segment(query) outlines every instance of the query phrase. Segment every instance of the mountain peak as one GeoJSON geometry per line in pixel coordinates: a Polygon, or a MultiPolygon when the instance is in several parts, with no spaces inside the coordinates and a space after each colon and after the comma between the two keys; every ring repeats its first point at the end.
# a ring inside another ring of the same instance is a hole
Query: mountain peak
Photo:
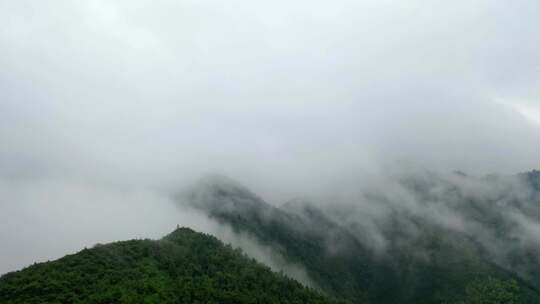
{"type": "Polygon", "coordinates": [[[166,238],[169,236],[180,236],[196,234],[198,232],[196,232],[192,229],[187,227],[183,227],[177,226],[177,228],[167,235],[164,237],[166,238]]]}

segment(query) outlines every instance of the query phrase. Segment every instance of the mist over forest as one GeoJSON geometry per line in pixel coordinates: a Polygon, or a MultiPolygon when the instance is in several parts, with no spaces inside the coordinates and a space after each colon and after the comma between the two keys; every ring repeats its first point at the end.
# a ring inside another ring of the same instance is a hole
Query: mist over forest
{"type": "MultiPolygon", "coordinates": [[[[540,294],[540,103],[540,2],[532,0],[496,1],[303,1],[145,1],[0,1],[0,275],[108,243],[132,239],[151,239],[157,242],[110,249],[164,251],[171,256],[192,241],[158,249],[176,227],[184,227],[216,237],[261,264],[329,297],[356,303],[465,303],[466,292],[496,285],[532,304],[540,294]]],[[[180,229],[177,237],[196,238],[190,233],[180,229]]],[[[214,249],[228,257],[228,250],[214,244],[214,249]]],[[[173,261],[167,258],[155,263],[164,267],[173,261]]],[[[177,289],[173,283],[160,301],[177,289]]],[[[297,295],[320,299],[299,291],[297,295]]],[[[200,243],[214,243],[202,236],[200,243]]]]}

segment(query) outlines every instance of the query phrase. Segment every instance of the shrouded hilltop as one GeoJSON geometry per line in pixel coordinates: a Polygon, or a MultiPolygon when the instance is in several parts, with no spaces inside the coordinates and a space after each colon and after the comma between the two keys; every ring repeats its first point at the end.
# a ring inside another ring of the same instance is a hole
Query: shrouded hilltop
{"type": "Polygon", "coordinates": [[[277,273],[247,257],[238,250],[225,245],[215,238],[186,228],[180,228],[160,240],[131,240],[96,246],[51,262],[36,264],[17,272],[8,273],[0,278],[0,304],[21,303],[28,304],[35,303],[187,303],[336,303],[338,302],[277,273]]]}
{"type": "Polygon", "coordinates": [[[540,303],[540,245],[532,232],[540,220],[540,194],[538,170],[514,176],[490,176],[477,178],[458,172],[444,175],[428,172],[398,177],[379,186],[358,190],[358,200],[334,201],[324,205],[298,199],[277,207],[270,205],[243,186],[229,179],[216,176],[204,179],[189,191],[177,197],[180,204],[188,204],[205,212],[210,217],[242,234],[251,236],[263,246],[274,248],[275,253],[292,264],[302,266],[315,285],[328,294],[357,303],[540,303]]]}

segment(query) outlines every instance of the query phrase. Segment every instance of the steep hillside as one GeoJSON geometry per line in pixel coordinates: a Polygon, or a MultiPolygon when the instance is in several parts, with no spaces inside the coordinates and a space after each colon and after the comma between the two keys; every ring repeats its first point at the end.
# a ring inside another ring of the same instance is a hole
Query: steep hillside
{"type": "Polygon", "coordinates": [[[231,226],[234,230],[252,235],[262,244],[276,248],[277,252],[290,261],[304,266],[310,278],[323,290],[331,294],[359,303],[459,303],[468,299],[477,287],[491,284],[493,288],[511,289],[515,303],[540,303],[540,295],[535,286],[536,256],[521,252],[511,237],[514,233],[513,223],[500,215],[506,204],[514,206],[521,205],[534,209],[529,201],[525,202],[513,196],[508,189],[499,190],[507,196],[500,197],[499,193],[490,193],[496,200],[473,196],[459,189],[457,185],[431,177],[402,180],[401,185],[416,204],[416,210],[391,201],[387,196],[369,192],[364,197],[377,206],[384,206],[384,217],[374,218],[362,217],[356,205],[334,205],[332,210],[324,210],[302,201],[291,202],[279,208],[270,205],[244,187],[230,180],[217,177],[205,179],[182,199],[187,199],[191,205],[205,211],[210,217],[231,226]],[[483,241],[477,239],[478,235],[490,236],[491,232],[497,235],[493,244],[508,244],[508,248],[499,252],[514,252],[516,269],[500,263],[506,256],[496,259],[483,241]],[[460,220],[470,220],[481,233],[473,234],[466,230],[456,229],[447,223],[441,223],[431,208],[438,212],[452,212],[447,218],[456,213],[460,220]],[[376,233],[370,230],[369,221],[376,227],[376,233]],[[376,247],[376,237],[383,246],[376,247]],[[501,205],[498,211],[489,209],[501,205]]]}
{"type": "Polygon", "coordinates": [[[282,275],[271,272],[268,268],[244,256],[241,252],[223,244],[213,237],[192,231],[186,228],[180,228],[158,241],[148,240],[132,240],[96,246],[51,262],[36,264],[20,271],[7,274],[0,278],[0,303],[162,303],[334,303],[336,302],[282,275]]]}

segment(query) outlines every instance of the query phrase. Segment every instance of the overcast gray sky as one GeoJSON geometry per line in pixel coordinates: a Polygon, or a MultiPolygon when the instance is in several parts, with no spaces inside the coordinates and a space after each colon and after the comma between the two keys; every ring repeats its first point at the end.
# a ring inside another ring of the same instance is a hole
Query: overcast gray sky
{"type": "Polygon", "coordinates": [[[68,204],[89,191],[114,202],[121,197],[153,203],[153,194],[139,195],[136,189],[169,185],[215,171],[238,179],[273,201],[304,193],[330,180],[373,171],[402,162],[416,164],[434,170],[461,170],[475,174],[512,173],[540,167],[540,2],[536,0],[433,0],[301,1],[193,0],[165,1],[0,1],[0,198],[2,239],[13,241],[14,255],[21,250],[10,235],[36,218],[34,210],[32,197],[41,197],[42,207],[59,201],[68,204]],[[121,196],[116,191],[130,192],[121,196]]]}

